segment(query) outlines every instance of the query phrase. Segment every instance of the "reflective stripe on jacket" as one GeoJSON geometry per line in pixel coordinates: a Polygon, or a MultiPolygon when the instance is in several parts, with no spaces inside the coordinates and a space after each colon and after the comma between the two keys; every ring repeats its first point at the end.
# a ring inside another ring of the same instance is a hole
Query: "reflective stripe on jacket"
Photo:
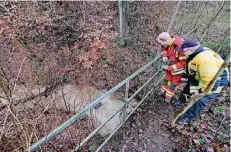
{"type": "Polygon", "coordinates": [[[183,73],[186,64],[185,55],[181,52],[177,51],[177,48],[183,43],[183,39],[180,37],[176,35],[172,35],[174,36],[170,36],[173,38],[173,42],[166,48],[162,48],[162,57],[168,57],[168,58],[171,63],[168,67],[168,71],[171,71],[172,73],[172,75],[178,75],[183,73]]]}
{"type": "Polygon", "coordinates": [[[179,46],[183,43],[183,39],[180,37],[176,35],[171,36],[173,39],[172,45],[171,43],[167,48],[162,47],[162,57],[168,57],[169,61],[174,62],[178,62],[178,59],[176,57],[176,51],[179,46]]]}
{"type": "MultiPolygon", "coordinates": [[[[201,87],[202,91],[204,91],[207,87],[210,82],[216,74],[223,63],[224,61],[217,53],[212,50],[208,48],[204,48],[204,50],[198,54],[190,61],[189,62],[187,68],[189,74],[191,75],[203,85],[199,86],[197,87],[201,87]]],[[[215,91],[214,89],[213,92],[215,91]]]]}

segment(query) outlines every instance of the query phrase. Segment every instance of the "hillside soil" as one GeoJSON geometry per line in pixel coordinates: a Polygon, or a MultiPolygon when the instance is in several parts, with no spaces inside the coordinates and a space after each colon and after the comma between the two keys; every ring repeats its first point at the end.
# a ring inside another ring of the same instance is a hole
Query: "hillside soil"
{"type": "Polygon", "coordinates": [[[171,104],[165,104],[157,95],[153,102],[148,102],[144,103],[128,121],[122,129],[120,129],[104,150],[105,151],[139,152],[170,152],[174,151],[177,152],[198,151],[211,152],[220,151],[225,152],[230,150],[230,113],[229,109],[230,105],[230,89],[228,88],[222,91],[221,95],[214,100],[210,100],[208,105],[201,115],[201,117],[188,125],[180,126],[175,127],[177,128],[171,128],[169,124],[173,117],[175,112],[179,109],[171,104]]]}

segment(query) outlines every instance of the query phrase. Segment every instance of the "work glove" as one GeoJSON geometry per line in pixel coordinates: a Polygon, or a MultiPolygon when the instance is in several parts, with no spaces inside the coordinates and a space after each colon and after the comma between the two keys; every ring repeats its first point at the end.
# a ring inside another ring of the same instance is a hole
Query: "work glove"
{"type": "Polygon", "coordinates": [[[197,96],[201,93],[202,93],[202,90],[200,89],[196,90],[192,91],[194,92],[190,92],[191,94],[191,98],[195,98],[197,96]]]}
{"type": "Polygon", "coordinates": [[[181,82],[185,83],[188,82],[188,75],[186,74],[182,74],[181,81],[181,82]]]}
{"type": "Polygon", "coordinates": [[[167,71],[168,69],[168,65],[163,65],[163,69],[167,71]]]}
{"type": "Polygon", "coordinates": [[[168,57],[162,57],[162,61],[165,62],[169,61],[168,60],[168,57]]]}

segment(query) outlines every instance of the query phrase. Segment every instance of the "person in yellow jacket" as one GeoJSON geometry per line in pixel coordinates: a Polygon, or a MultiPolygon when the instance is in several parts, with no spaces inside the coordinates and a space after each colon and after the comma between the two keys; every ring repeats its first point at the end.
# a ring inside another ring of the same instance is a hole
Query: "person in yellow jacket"
{"type": "MultiPolygon", "coordinates": [[[[204,47],[198,42],[195,40],[185,40],[182,45],[178,48],[178,50],[183,52],[187,57],[187,63],[185,68],[186,72],[188,75],[189,80],[185,88],[179,98],[179,101],[175,103],[180,103],[180,104],[185,102],[193,95],[195,96],[204,91],[207,87],[210,82],[216,74],[223,63],[224,61],[220,56],[219,54],[208,48],[204,47]]],[[[213,87],[209,93],[205,96],[200,99],[181,117],[178,122],[180,124],[187,123],[194,119],[194,118],[199,117],[201,112],[206,106],[209,102],[207,101],[210,99],[214,99],[221,91],[224,86],[228,84],[229,76],[228,69],[226,69],[216,81],[213,87]]]]}

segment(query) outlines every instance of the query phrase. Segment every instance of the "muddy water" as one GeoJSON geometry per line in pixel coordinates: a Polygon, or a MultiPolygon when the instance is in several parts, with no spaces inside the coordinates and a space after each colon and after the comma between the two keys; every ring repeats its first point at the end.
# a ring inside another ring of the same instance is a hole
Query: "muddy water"
{"type": "MultiPolygon", "coordinates": [[[[20,108],[21,106],[29,108],[34,108],[36,104],[46,105],[55,98],[55,104],[56,108],[64,110],[68,112],[73,112],[77,113],[87,105],[91,103],[105,93],[92,86],[79,86],[66,84],[68,85],[60,86],[47,97],[41,96],[34,100],[28,101],[23,104],[18,104],[17,107],[20,108]]],[[[90,118],[94,123],[95,128],[107,119],[125,104],[111,95],[105,98],[98,107],[94,108],[87,113],[86,117],[90,118]]],[[[16,86],[16,87],[12,97],[16,101],[22,100],[31,96],[36,96],[45,90],[45,87],[40,87],[38,86],[34,89],[29,89],[21,85],[16,86]]],[[[110,133],[120,124],[121,120],[121,113],[119,113],[111,120],[101,129],[99,133],[104,136],[106,134],[110,133]]],[[[2,101],[2,105],[6,101],[2,101]]]]}

